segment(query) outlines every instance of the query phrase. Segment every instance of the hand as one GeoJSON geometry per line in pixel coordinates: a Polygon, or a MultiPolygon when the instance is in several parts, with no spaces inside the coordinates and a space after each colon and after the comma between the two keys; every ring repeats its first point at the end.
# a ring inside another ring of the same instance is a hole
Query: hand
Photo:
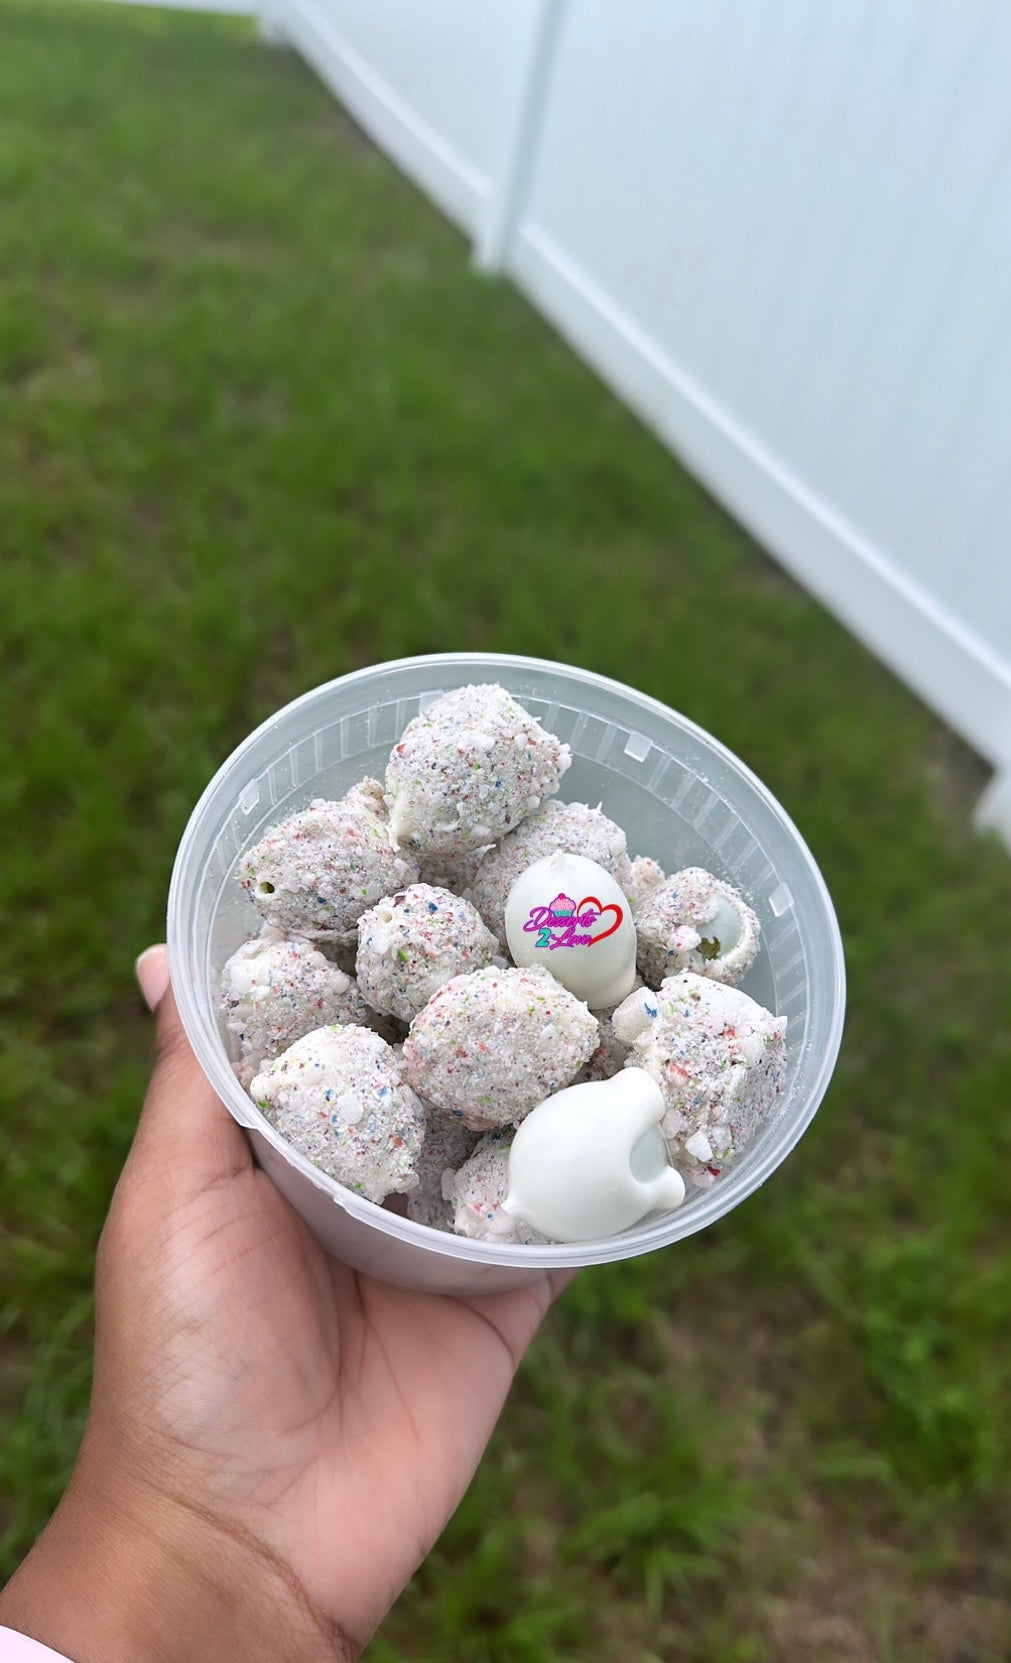
{"type": "Polygon", "coordinates": [[[470,1481],[522,1356],[562,1279],[546,1275],[516,1293],[460,1298],[417,1294],[384,1285],[333,1261],[252,1158],[245,1136],[214,1095],[186,1041],[168,982],[167,951],[160,946],[143,955],[137,974],[157,1016],[158,1060],[136,1135],[98,1247],[95,1373],[90,1414],[75,1474],[57,1513],[0,1600],[0,1620],[68,1653],[78,1663],[144,1663],[149,1658],[326,1659],[355,1657],[444,1527],[470,1481]]]}

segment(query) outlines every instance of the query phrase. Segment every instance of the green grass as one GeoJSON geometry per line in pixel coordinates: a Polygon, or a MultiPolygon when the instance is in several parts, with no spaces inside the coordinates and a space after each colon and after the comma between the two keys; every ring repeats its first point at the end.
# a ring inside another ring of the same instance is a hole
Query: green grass
{"type": "Polygon", "coordinates": [[[991,1663],[1011,1646],[1000,1502],[1008,1481],[1007,1322],[1011,1285],[1001,1210],[1011,1152],[1011,861],[968,826],[982,769],[948,732],[753,545],[508,287],[473,275],[462,240],[350,124],[305,67],[232,21],[37,0],[0,0],[0,628],[3,638],[0,1038],[7,1159],[0,1184],[6,1568],[43,1524],[70,1470],[88,1395],[92,1253],[147,1076],[150,1033],[131,979],[133,955],[161,933],[170,863],[189,809],[218,762],[268,712],[309,686],[375,659],[443,648],[502,649],[565,658],[626,680],[684,710],[743,755],[788,806],[820,861],[839,907],[853,986],[848,1031],[835,1083],[814,1127],[781,1174],[719,1226],[659,1256],[582,1276],[534,1349],[471,1496],[372,1648],[374,1662],[815,1663],[991,1663]]]}

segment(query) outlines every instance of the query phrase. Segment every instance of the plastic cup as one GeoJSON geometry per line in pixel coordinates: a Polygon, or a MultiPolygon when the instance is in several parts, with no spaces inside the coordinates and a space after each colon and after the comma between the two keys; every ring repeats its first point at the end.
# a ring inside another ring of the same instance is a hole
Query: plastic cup
{"type": "Polygon", "coordinates": [[[269,718],[238,747],[208,785],[179,844],[169,895],[168,937],[174,986],[184,1027],[204,1071],[230,1113],[246,1129],[259,1162],[332,1254],[358,1269],[402,1286],[449,1293],[492,1291],[522,1285],[542,1270],[616,1261],[665,1247],[719,1220],[761,1185],[794,1147],[818,1108],[833,1072],[844,1022],[845,976],[841,939],[831,901],[814,859],[786,813],[750,770],[702,729],[650,697],[591,672],[544,660],[457,652],[405,659],[354,672],[310,691],[269,718]],[[337,797],[366,775],[382,778],[389,751],[409,721],[444,691],[473,682],[499,682],[572,749],[572,762],[558,799],[597,804],[627,831],[630,854],[652,854],[668,871],[699,864],[741,888],[759,913],[763,950],[742,987],[766,1007],[788,1018],[786,1078],[776,1114],[710,1189],[692,1191],[678,1211],[650,1217],[617,1236],[584,1243],[525,1247],[472,1241],[414,1223],[356,1195],[319,1171],[281,1139],[245,1093],[233,1072],[218,1003],[219,972],[229,955],[260,927],[259,916],[237,882],[241,857],[271,826],[319,797],[337,797]]]}

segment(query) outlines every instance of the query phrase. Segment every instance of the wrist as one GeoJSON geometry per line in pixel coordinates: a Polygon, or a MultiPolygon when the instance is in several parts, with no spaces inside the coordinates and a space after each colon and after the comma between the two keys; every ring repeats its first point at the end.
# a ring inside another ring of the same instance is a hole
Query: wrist
{"type": "Polygon", "coordinates": [[[291,1572],[261,1542],[144,1488],[113,1482],[94,1483],[77,1472],[51,1521],[0,1598],[0,1623],[24,1633],[79,1663],[192,1663],[193,1657],[234,1658],[250,1663],[353,1663],[361,1649],[309,1602],[291,1572]]]}

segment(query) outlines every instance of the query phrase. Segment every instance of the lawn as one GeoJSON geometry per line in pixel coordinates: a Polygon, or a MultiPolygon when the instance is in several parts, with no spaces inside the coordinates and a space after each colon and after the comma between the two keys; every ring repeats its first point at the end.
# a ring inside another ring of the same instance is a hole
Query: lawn
{"type": "Polygon", "coordinates": [[[871,1663],[998,1663],[1011,1649],[1006,1541],[1009,1260],[1002,1211],[1011,1147],[1011,860],[969,827],[981,764],[734,524],[507,286],[472,273],[463,241],[342,114],[305,66],[234,21],[54,0],[0,0],[0,628],[3,650],[0,1038],[6,1163],[0,1176],[4,1568],[9,1572],[47,1517],[71,1468],[89,1392],[92,1254],[145,1084],[151,1036],[131,975],[135,953],[161,935],[171,859],[190,808],[216,766],[254,724],[302,689],[378,659],[445,648],[499,649],[567,659],[632,683],[689,714],[739,752],[781,798],[808,839],[837,901],[852,981],[849,1025],[837,1077],[815,1125],[783,1171],[721,1225],[653,1258],[584,1274],[537,1341],[470,1497],[369,1652],[373,1663],[871,1663]]]}

